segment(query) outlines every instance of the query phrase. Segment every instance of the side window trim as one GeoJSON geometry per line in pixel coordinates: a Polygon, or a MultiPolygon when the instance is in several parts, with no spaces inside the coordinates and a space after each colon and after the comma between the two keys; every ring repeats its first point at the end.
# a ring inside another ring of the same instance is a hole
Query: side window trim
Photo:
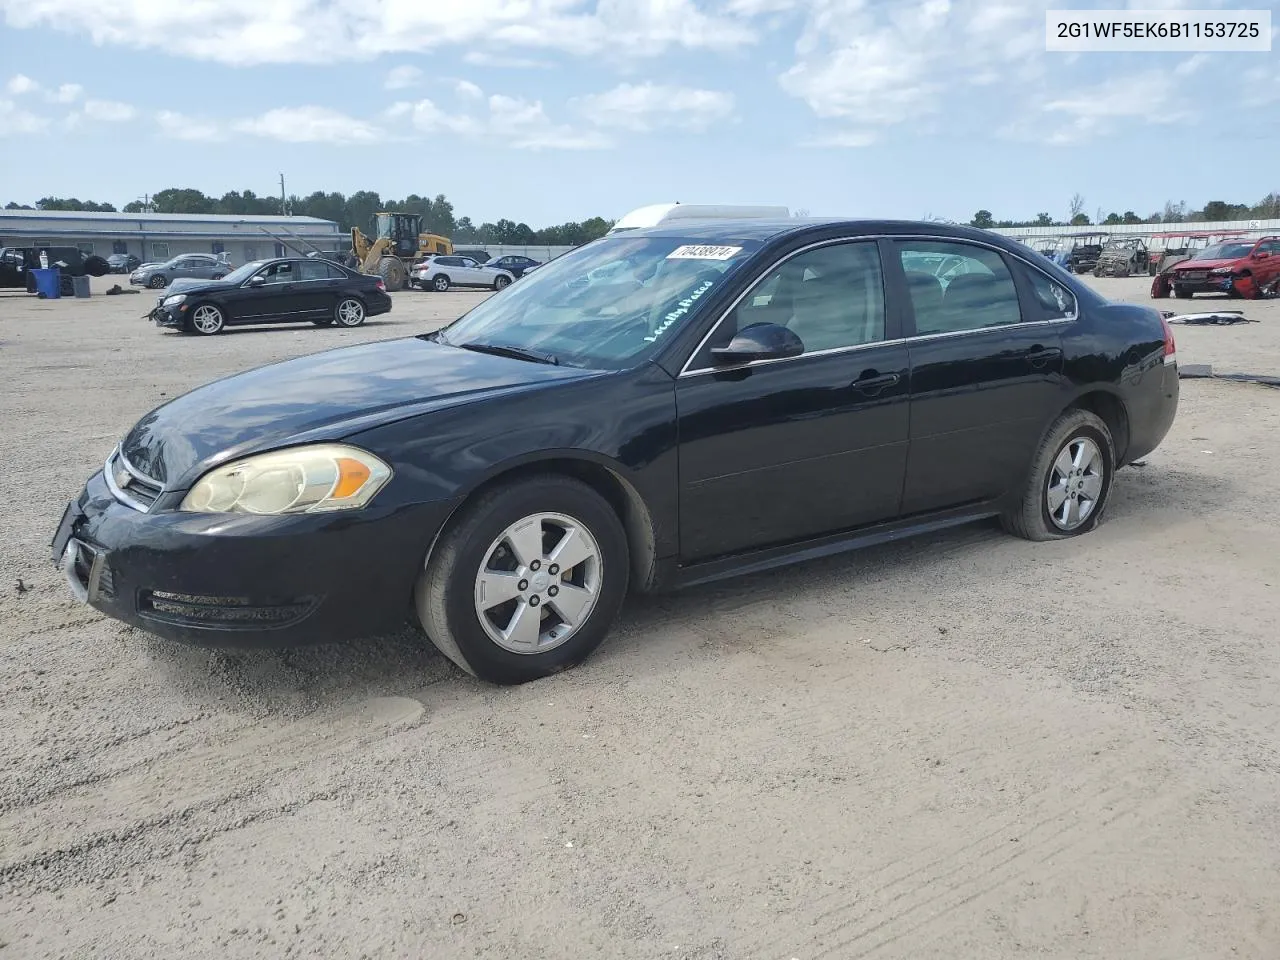
{"type": "Polygon", "coordinates": [[[854,243],[865,243],[874,247],[882,288],[882,304],[884,310],[885,338],[876,341],[807,352],[796,357],[753,361],[733,366],[734,370],[750,369],[759,366],[804,360],[810,358],[886,346],[902,342],[901,328],[897,323],[883,257],[884,248],[878,236],[859,235],[833,238],[816,242],[794,249],[772,261],[749,280],[742,291],[716,319],[688,356],[677,375],[677,379],[717,372],[720,368],[691,366],[721,326],[757,288],[784,264],[797,257],[824,247],[854,243]]]}

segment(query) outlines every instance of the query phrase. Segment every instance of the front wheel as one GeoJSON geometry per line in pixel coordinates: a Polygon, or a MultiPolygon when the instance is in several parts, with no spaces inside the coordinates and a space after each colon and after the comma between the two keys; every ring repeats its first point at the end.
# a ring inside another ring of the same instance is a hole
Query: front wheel
{"type": "Polygon", "coordinates": [[[511,280],[505,276],[499,276],[495,278],[493,286],[495,291],[500,291],[510,284],[511,280]]]}
{"type": "Polygon", "coordinates": [[[339,326],[350,328],[357,327],[364,323],[366,315],[364,305],[360,300],[353,298],[346,298],[336,305],[334,318],[339,326]]]}
{"type": "Polygon", "coordinates": [[[1110,492],[1115,466],[1115,448],[1110,430],[1102,419],[1087,410],[1068,410],[1051,427],[1036,453],[1026,487],[1019,502],[1001,516],[1006,531],[1030,540],[1041,541],[1075,536],[1093,530],[1099,522],[1110,492]]]}
{"type": "Polygon", "coordinates": [[[416,586],[415,601],[422,627],[437,648],[460,667],[482,680],[498,684],[518,684],[559,672],[581,663],[600,645],[615,620],[627,589],[630,566],[625,532],[616,513],[602,495],[576,479],[551,475],[505,485],[483,495],[464,509],[442,537],[416,586]]]}
{"type": "Polygon", "coordinates": [[[201,335],[210,336],[221,332],[225,324],[224,315],[220,308],[212,304],[201,304],[192,311],[189,323],[192,331],[201,335]]]}
{"type": "Polygon", "coordinates": [[[431,282],[432,288],[437,292],[446,292],[450,286],[450,279],[447,275],[440,274],[433,278],[431,282]]]}
{"type": "Polygon", "coordinates": [[[151,277],[147,284],[150,289],[161,289],[167,286],[166,278],[162,275],[156,275],[151,277]]]}

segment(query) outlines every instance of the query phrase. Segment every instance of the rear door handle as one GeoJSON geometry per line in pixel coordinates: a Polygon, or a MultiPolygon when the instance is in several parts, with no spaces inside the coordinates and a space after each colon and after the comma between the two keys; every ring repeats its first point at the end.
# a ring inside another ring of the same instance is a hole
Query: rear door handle
{"type": "Polygon", "coordinates": [[[851,384],[852,388],[868,395],[876,395],[886,388],[893,386],[900,382],[899,374],[891,373],[876,376],[873,370],[870,375],[865,375],[851,384]]]}
{"type": "Polygon", "coordinates": [[[1029,349],[1025,355],[1026,359],[1030,362],[1033,367],[1043,367],[1051,360],[1063,355],[1061,348],[1047,348],[1036,346],[1029,349]]]}

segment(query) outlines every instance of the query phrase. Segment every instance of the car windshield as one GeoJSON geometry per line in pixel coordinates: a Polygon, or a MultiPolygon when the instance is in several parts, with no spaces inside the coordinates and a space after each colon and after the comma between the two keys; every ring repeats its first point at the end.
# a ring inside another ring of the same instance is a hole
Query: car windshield
{"type": "Polygon", "coordinates": [[[1245,256],[1252,250],[1253,243],[1246,243],[1236,242],[1232,243],[1221,243],[1210,246],[1196,253],[1193,260],[1226,260],[1235,259],[1245,256]]]}
{"type": "Polygon", "coordinates": [[[229,283],[242,283],[246,281],[258,270],[269,261],[263,260],[259,260],[247,263],[226,275],[224,280],[229,283]]]}
{"type": "Polygon", "coordinates": [[[686,238],[613,235],[590,243],[558,258],[484,302],[441,331],[439,341],[456,346],[513,348],[538,353],[568,365],[615,370],[641,361],[688,321],[698,301],[713,291],[759,248],[759,241],[734,241],[722,244],[695,243],[686,238]]]}

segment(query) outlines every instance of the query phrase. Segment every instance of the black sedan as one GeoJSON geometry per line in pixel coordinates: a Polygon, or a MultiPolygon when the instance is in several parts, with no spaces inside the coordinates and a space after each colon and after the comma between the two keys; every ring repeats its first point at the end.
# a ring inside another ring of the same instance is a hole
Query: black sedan
{"type": "Polygon", "coordinates": [[[353,638],[397,629],[411,613],[439,649],[464,669],[489,681],[515,684],[582,662],[606,636],[627,592],[688,585],[991,517],[1019,536],[1038,541],[1078,536],[1098,525],[1119,468],[1154,451],[1175,419],[1179,387],[1173,336],[1159,312],[1145,306],[1109,302],[1023,245],[981,231],[932,223],[744,220],[643,229],[603,238],[552,261],[437,332],[323,352],[222,379],[168,402],[140,419],[67,508],[51,549],[77,596],[110,615],[172,640],[238,645],[281,645],[353,638]],[[951,264],[943,277],[916,267],[942,258],[951,264]]]}
{"type": "Polygon", "coordinates": [[[539,261],[534,260],[528,257],[517,255],[506,255],[495,260],[491,260],[485,265],[509,271],[518,279],[527,271],[540,265],[539,261]]]}
{"type": "Polygon", "coordinates": [[[116,274],[123,274],[130,273],[136,269],[141,265],[140,259],[136,256],[127,254],[113,253],[106,258],[111,273],[116,274]]]}
{"type": "Polygon", "coordinates": [[[362,325],[366,318],[390,312],[392,302],[380,277],[363,275],[332,262],[317,258],[285,258],[250,262],[219,280],[175,280],[148,316],[159,326],[204,335],[214,335],[233,325],[297,322],[354,327],[362,325]]]}

